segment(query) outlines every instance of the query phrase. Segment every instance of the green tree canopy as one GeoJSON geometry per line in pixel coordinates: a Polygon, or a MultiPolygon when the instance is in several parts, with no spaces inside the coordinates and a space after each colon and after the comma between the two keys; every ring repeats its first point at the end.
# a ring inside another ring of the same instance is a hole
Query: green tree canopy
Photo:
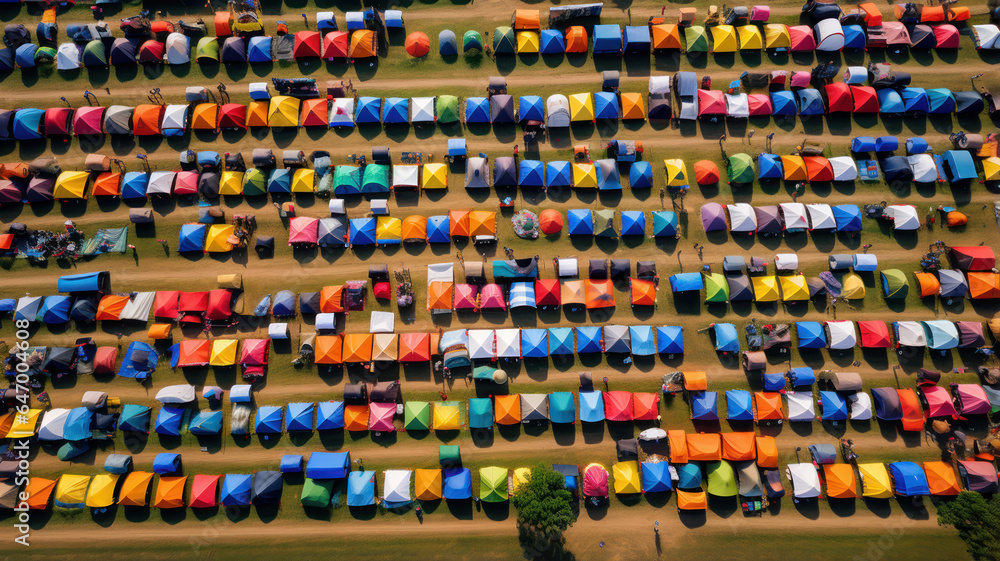
{"type": "Polygon", "coordinates": [[[981,494],[967,491],[959,494],[954,501],[941,504],[938,508],[938,524],[944,526],[954,526],[958,531],[961,538],[966,544],[969,554],[977,561],[992,561],[1000,559],[1000,496],[994,495],[989,502],[981,494]]]}
{"type": "Polygon", "coordinates": [[[562,534],[575,520],[571,503],[572,495],[565,487],[564,476],[556,472],[550,466],[539,464],[532,468],[527,483],[521,485],[512,498],[513,505],[518,511],[517,523],[521,544],[527,557],[556,559],[562,556],[564,542],[562,534]]]}

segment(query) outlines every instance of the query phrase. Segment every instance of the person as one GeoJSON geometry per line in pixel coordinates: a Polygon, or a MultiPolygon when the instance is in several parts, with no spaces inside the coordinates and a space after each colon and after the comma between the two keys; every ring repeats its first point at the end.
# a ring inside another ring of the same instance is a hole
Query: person
{"type": "Polygon", "coordinates": [[[514,151],[514,156],[515,158],[518,156],[519,150],[519,145],[517,144],[515,144],[514,151]]]}

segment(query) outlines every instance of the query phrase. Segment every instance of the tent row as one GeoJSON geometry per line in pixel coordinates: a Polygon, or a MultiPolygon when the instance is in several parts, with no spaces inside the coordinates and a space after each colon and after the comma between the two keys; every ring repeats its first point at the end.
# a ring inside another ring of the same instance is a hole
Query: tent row
{"type": "Polygon", "coordinates": [[[336,216],[328,218],[295,217],[291,220],[289,226],[289,245],[302,246],[341,246],[396,245],[405,242],[449,243],[452,238],[496,239],[496,213],[492,211],[465,211],[453,211],[448,215],[427,217],[419,216],[409,216],[403,219],[387,216],[348,219],[336,216]]]}
{"type": "MultiPolygon", "coordinates": [[[[447,312],[464,309],[474,310],[495,308],[506,309],[500,303],[507,303],[511,307],[566,306],[593,309],[614,307],[616,299],[613,282],[605,276],[603,280],[588,279],[580,280],[569,280],[539,279],[532,283],[515,283],[517,287],[512,286],[509,297],[491,288],[484,298],[472,285],[457,284],[446,280],[429,280],[428,285],[428,310],[447,312]]],[[[652,281],[636,279],[631,282],[630,295],[634,298],[641,296],[655,299],[656,288],[652,281]]],[[[495,279],[509,278],[504,262],[495,262],[493,273],[495,279]]],[[[640,305],[651,305],[655,302],[643,300],[640,305]]]]}
{"type": "Polygon", "coordinates": [[[224,321],[232,317],[234,293],[231,289],[215,289],[210,291],[198,292],[165,291],[149,292],[135,292],[130,295],[108,294],[103,296],[79,295],[26,296],[16,299],[0,299],[0,311],[12,312],[16,320],[57,325],[72,321],[86,322],[99,321],[123,321],[148,322],[152,310],[154,318],[185,323],[202,323],[206,321],[224,321]]]}
{"type": "Polygon", "coordinates": [[[798,499],[823,498],[823,487],[827,488],[825,496],[832,499],[852,499],[860,497],[878,499],[887,499],[895,497],[940,496],[954,496],[965,490],[983,493],[995,493],[997,488],[997,475],[989,462],[970,460],[963,460],[954,465],[941,461],[926,461],[921,464],[905,461],[887,463],[863,463],[859,464],[837,463],[828,463],[817,465],[810,463],[789,464],[786,468],[786,476],[792,486],[793,496],[798,499]]]}
{"type": "Polygon", "coordinates": [[[840,232],[860,232],[862,228],[862,216],[859,206],[852,204],[831,206],[824,203],[803,204],[799,203],[783,203],[779,205],[755,206],[745,203],[735,203],[726,205],[710,202],[703,205],[700,210],[701,221],[706,232],[725,231],[752,235],[756,233],[767,234],[775,234],[819,230],[826,230],[840,232]]]}

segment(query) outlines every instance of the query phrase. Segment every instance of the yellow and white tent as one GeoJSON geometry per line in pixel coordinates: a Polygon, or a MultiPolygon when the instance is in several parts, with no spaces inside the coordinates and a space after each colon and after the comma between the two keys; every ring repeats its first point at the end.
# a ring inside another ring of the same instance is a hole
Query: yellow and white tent
{"type": "Polygon", "coordinates": [[[447,189],[448,170],[446,165],[442,163],[427,163],[423,165],[421,183],[421,188],[426,189],[447,189]]]}
{"type": "Polygon", "coordinates": [[[595,121],[595,114],[593,96],[589,93],[581,93],[569,95],[570,117],[572,122],[595,121]]]}

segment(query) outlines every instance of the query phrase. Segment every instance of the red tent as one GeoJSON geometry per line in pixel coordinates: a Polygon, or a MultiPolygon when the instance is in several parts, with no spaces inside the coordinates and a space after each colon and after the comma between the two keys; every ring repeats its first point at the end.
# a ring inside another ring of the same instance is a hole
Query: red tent
{"type": "Polygon", "coordinates": [[[179,345],[177,367],[183,367],[203,366],[208,365],[210,358],[210,354],[212,343],[206,339],[193,339],[181,341],[179,345]]]}
{"type": "Polygon", "coordinates": [[[80,107],[75,112],[73,123],[73,131],[75,135],[104,135],[103,126],[105,107],[88,107],[80,107]]]}
{"type": "Polygon", "coordinates": [[[564,225],[562,215],[558,210],[552,209],[544,209],[539,215],[540,228],[544,234],[551,235],[559,233],[562,229],[564,225]]]}
{"type": "Polygon", "coordinates": [[[320,99],[304,99],[301,103],[301,111],[300,122],[302,126],[315,126],[328,127],[328,122],[329,102],[324,98],[320,99]]]}
{"type": "Polygon", "coordinates": [[[586,497],[607,497],[609,493],[608,474],[607,470],[598,464],[590,464],[585,469],[583,475],[583,492],[586,497]]]}
{"type": "Polygon", "coordinates": [[[182,292],[179,299],[178,309],[183,315],[179,321],[187,323],[201,323],[202,319],[201,315],[207,310],[208,306],[209,292],[182,292]]]}
{"type": "Polygon", "coordinates": [[[659,415],[658,405],[660,401],[660,397],[658,393],[637,392],[632,394],[632,399],[633,415],[634,420],[655,420],[659,415]]]}
{"type": "Polygon", "coordinates": [[[558,279],[538,279],[535,283],[535,289],[536,305],[541,306],[557,306],[561,305],[561,288],[558,279]]]}
{"type": "Polygon", "coordinates": [[[702,160],[694,163],[694,171],[696,182],[700,185],[712,185],[718,183],[720,176],[718,168],[714,162],[706,160],[702,160]]]}
{"type": "Polygon", "coordinates": [[[246,129],[246,106],[238,103],[229,103],[223,105],[220,109],[219,129],[246,129]]]}
{"type": "Polygon", "coordinates": [[[415,58],[426,56],[429,52],[430,48],[430,41],[426,34],[419,32],[412,32],[406,38],[404,44],[404,48],[409,55],[415,58]]]}
{"type": "Polygon", "coordinates": [[[853,108],[850,87],[847,83],[840,82],[824,85],[827,98],[827,113],[846,112],[851,112],[853,108]]]}
{"type": "Polygon", "coordinates": [[[346,32],[338,31],[331,31],[325,36],[323,42],[323,49],[324,57],[328,59],[339,58],[348,58],[349,42],[349,37],[346,32]]]}
{"type": "Polygon", "coordinates": [[[956,246],[950,248],[950,258],[953,266],[958,269],[965,271],[991,271],[996,265],[996,259],[995,254],[992,248],[988,246],[956,246]]]}
{"type": "Polygon", "coordinates": [[[937,48],[958,48],[960,35],[956,27],[948,24],[933,26],[937,48]]]}
{"type": "Polygon", "coordinates": [[[95,180],[94,187],[92,193],[95,196],[118,196],[120,193],[120,188],[122,180],[122,174],[118,172],[109,172],[101,172],[95,180]]]}
{"type": "Polygon", "coordinates": [[[46,136],[61,135],[69,135],[71,130],[71,125],[74,113],[72,108],[58,107],[56,108],[50,108],[45,110],[44,123],[44,129],[46,136]]]}
{"type": "Polygon", "coordinates": [[[425,362],[429,361],[431,352],[430,345],[430,333],[401,333],[399,337],[397,358],[399,362],[425,362]]]}
{"type": "Polygon", "coordinates": [[[192,508],[211,508],[217,506],[218,498],[218,482],[221,476],[217,475],[210,475],[198,474],[193,476],[193,481],[189,505],[192,508]]]}
{"type": "Polygon", "coordinates": [[[175,196],[191,195],[199,193],[198,192],[197,184],[198,186],[199,175],[197,171],[182,171],[177,173],[173,192],[175,196]]]}
{"type": "Polygon", "coordinates": [[[908,388],[896,390],[899,397],[902,411],[902,426],[904,431],[919,431],[923,430],[925,424],[925,420],[922,412],[920,402],[913,389],[908,388]]]}
{"type": "Polygon", "coordinates": [[[858,321],[857,323],[861,338],[861,348],[889,348],[891,345],[888,328],[883,321],[868,320],[870,321],[858,321]]]}
{"type": "Polygon", "coordinates": [[[316,31],[310,31],[300,31],[295,34],[295,39],[294,43],[293,56],[295,59],[312,57],[316,58],[320,57],[321,51],[320,34],[316,31]]]}
{"type": "Polygon", "coordinates": [[[133,134],[137,136],[155,136],[161,134],[161,124],[165,110],[165,106],[159,105],[144,104],[136,107],[133,113],[133,134]]]}
{"type": "Polygon", "coordinates": [[[633,420],[633,401],[631,392],[623,391],[610,391],[603,394],[605,409],[605,416],[607,421],[629,421],[633,420]]]}
{"type": "Polygon", "coordinates": [[[208,303],[205,318],[212,321],[222,320],[230,318],[232,314],[232,293],[227,289],[213,289],[208,294],[208,303]]]}
{"type": "Polygon", "coordinates": [[[943,387],[934,385],[935,386],[926,386],[919,388],[926,405],[926,411],[925,416],[929,418],[942,417],[957,416],[958,413],[952,401],[952,397],[943,387]]]}
{"type": "Polygon", "coordinates": [[[269,344],[269,339],[247,339],[243,341],[239,363],[243,365],[252,366],[262,366],[268,364],[269,344]]]}
{"type": "Polygon", "coordinates": [[[816,42],[812,28],[806,25],[801,25],[797,26],[789,26],[788,29],[790,40],[790,51],[814,51],[816,48],[816,42]]]}
{"type": "Polygon", "coordinates": [[[824,182],[833,181],[834,177],[832,166],[827,158],[820,156],[803,156],[810,182],[824,182]]]}
{"type": "Polygon", "coordinates": [[[109,374],[114,373],[116,364],[118,351],[117,347],[97,347],[93,364],[94,374],[109,374]]]}
{"type": "Polygon", "coordinates": [[[878,97],[873,87],[853,85],[850,88],[853,98],[853,109],[855,113],[877,113],[879,109],[878,97]]]}
{"type": "Polygon", "coordinates": [[[154,303],[154,318],[176,319],[178,314],[178,300],[180,296],[180,291],[157,291],[154,303]]]}
{"type": "Polygon", "coordinates": [[[748,100],[749,116],[770,116],[773,112],[773,104],[768,94],[748,94],[748,100]]]}
{"type": "Polygon", "coordinates": [[[137,59],[139,63],[159,63],[163,61],[165,48],[164,43],[154,40],[147,40],[141,45],[137,59]]]}
{"type": "Polygon", "coordinates": [[[724,94],[722,91],[698,89],[699,116],[706,115],[726,115],[726,107],[724,94]]]}

